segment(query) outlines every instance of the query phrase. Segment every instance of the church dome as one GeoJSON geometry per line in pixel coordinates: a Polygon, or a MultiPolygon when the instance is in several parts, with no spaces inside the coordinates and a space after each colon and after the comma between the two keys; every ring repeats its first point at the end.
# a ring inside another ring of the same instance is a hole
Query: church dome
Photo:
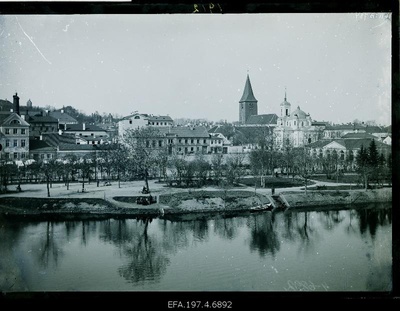
{"type": "Polygon", "coordinates": [[[299,106],[298,106],[296,110],[295,110],[291,113],[290,117],[295,118],[301,119],[305,119],[310,115],[306,113],[302,110],[301,110],[299,106]]]}

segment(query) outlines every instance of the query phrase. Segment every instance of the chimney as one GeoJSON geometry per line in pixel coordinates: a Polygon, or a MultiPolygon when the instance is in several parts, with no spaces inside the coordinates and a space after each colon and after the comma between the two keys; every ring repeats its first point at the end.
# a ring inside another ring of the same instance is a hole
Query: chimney
{"type": "Polygon", "coordinates": [[[82,126],[83,131],[85,131],[86,127],[85,128],[85,123],[83,123],[82,126]]]}
{"type": "Polygon", "coordinates": [[[17,92],[14,96],[13,94],[13,106],[14,112],[18,114],[19,116],[20,114],[19,98],[17,94],[17,92]]]}

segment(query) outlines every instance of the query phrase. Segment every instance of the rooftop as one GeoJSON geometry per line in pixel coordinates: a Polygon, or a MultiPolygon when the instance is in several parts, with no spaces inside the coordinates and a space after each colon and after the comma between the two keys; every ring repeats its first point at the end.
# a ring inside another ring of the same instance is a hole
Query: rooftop
{"type": "Polygon", "coordinates": [[[262,124],[266,125],[271,124],[277,124],[277,122],[278,116],[275,114],[263,114],[261,115],[254,115],[250,116],[248,120],[247,119],[246,124],[262,124]]]}

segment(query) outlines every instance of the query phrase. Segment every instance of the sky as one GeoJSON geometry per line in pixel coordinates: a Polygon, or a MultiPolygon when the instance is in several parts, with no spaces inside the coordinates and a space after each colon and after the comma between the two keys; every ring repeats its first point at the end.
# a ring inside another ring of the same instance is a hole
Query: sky
{"type": "Polygon", "coordinates": [[[0,99],[11,99],[17,91],[22,105],[30,99],[34,106],[51,106],[58,108],[70,105],[86,113],[111,113],[126,116],[135,111],[157,115],[169,115],[173,118],[203,118],[212,121],[237,121],[239,117],[239,103],[248,73],[257,100],[259,114],[273,113],[280,114],[279,106],[287,89],[287,98],[293,110],[299,106],[315,120],[339,123],[374,120],[378,124],[387,125],[391,124],[391,16],[377,15],[373,18],[362,13],[244,14],[198,14],[69,15],[0,15],[0,99]]]}

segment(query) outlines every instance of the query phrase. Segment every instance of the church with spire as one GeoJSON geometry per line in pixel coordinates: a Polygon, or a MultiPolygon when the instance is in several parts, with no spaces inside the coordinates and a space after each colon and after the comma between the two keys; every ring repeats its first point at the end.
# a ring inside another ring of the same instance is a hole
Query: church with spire
{"type": "Polygon", "coordinates": [[[243,94],[239,102],[239,122],[241,126],[274,126],[277,124],[277,120],[278,116],[275,114],[266,114],[258,115],[258,100],[255,98],[249,76],[247,73],[247,76],[244,89],[243,94]]]}
{"type": "Polygon", "coordinates": [[[239,102],[239,125],[241,129],[248,128],[247,131],[253,131],[257,128],[269,129],[265,131],[265,135],[273,135],[275,149],[283,149],[287,146],[294,147],[300,147],[318,140],[322,138],[325,125],[324,123],[313,121],[309,113],[304,112],[299,106],[292,111],[290,102],[287,99],[287,92],[285,87],[284,101],[280,103],[280,115],[274,114],[258,114],[258,101],[255,96],[253,90],[250,80],[249,74],[247,74],[245,85],[242,96],[239,102]]]}

